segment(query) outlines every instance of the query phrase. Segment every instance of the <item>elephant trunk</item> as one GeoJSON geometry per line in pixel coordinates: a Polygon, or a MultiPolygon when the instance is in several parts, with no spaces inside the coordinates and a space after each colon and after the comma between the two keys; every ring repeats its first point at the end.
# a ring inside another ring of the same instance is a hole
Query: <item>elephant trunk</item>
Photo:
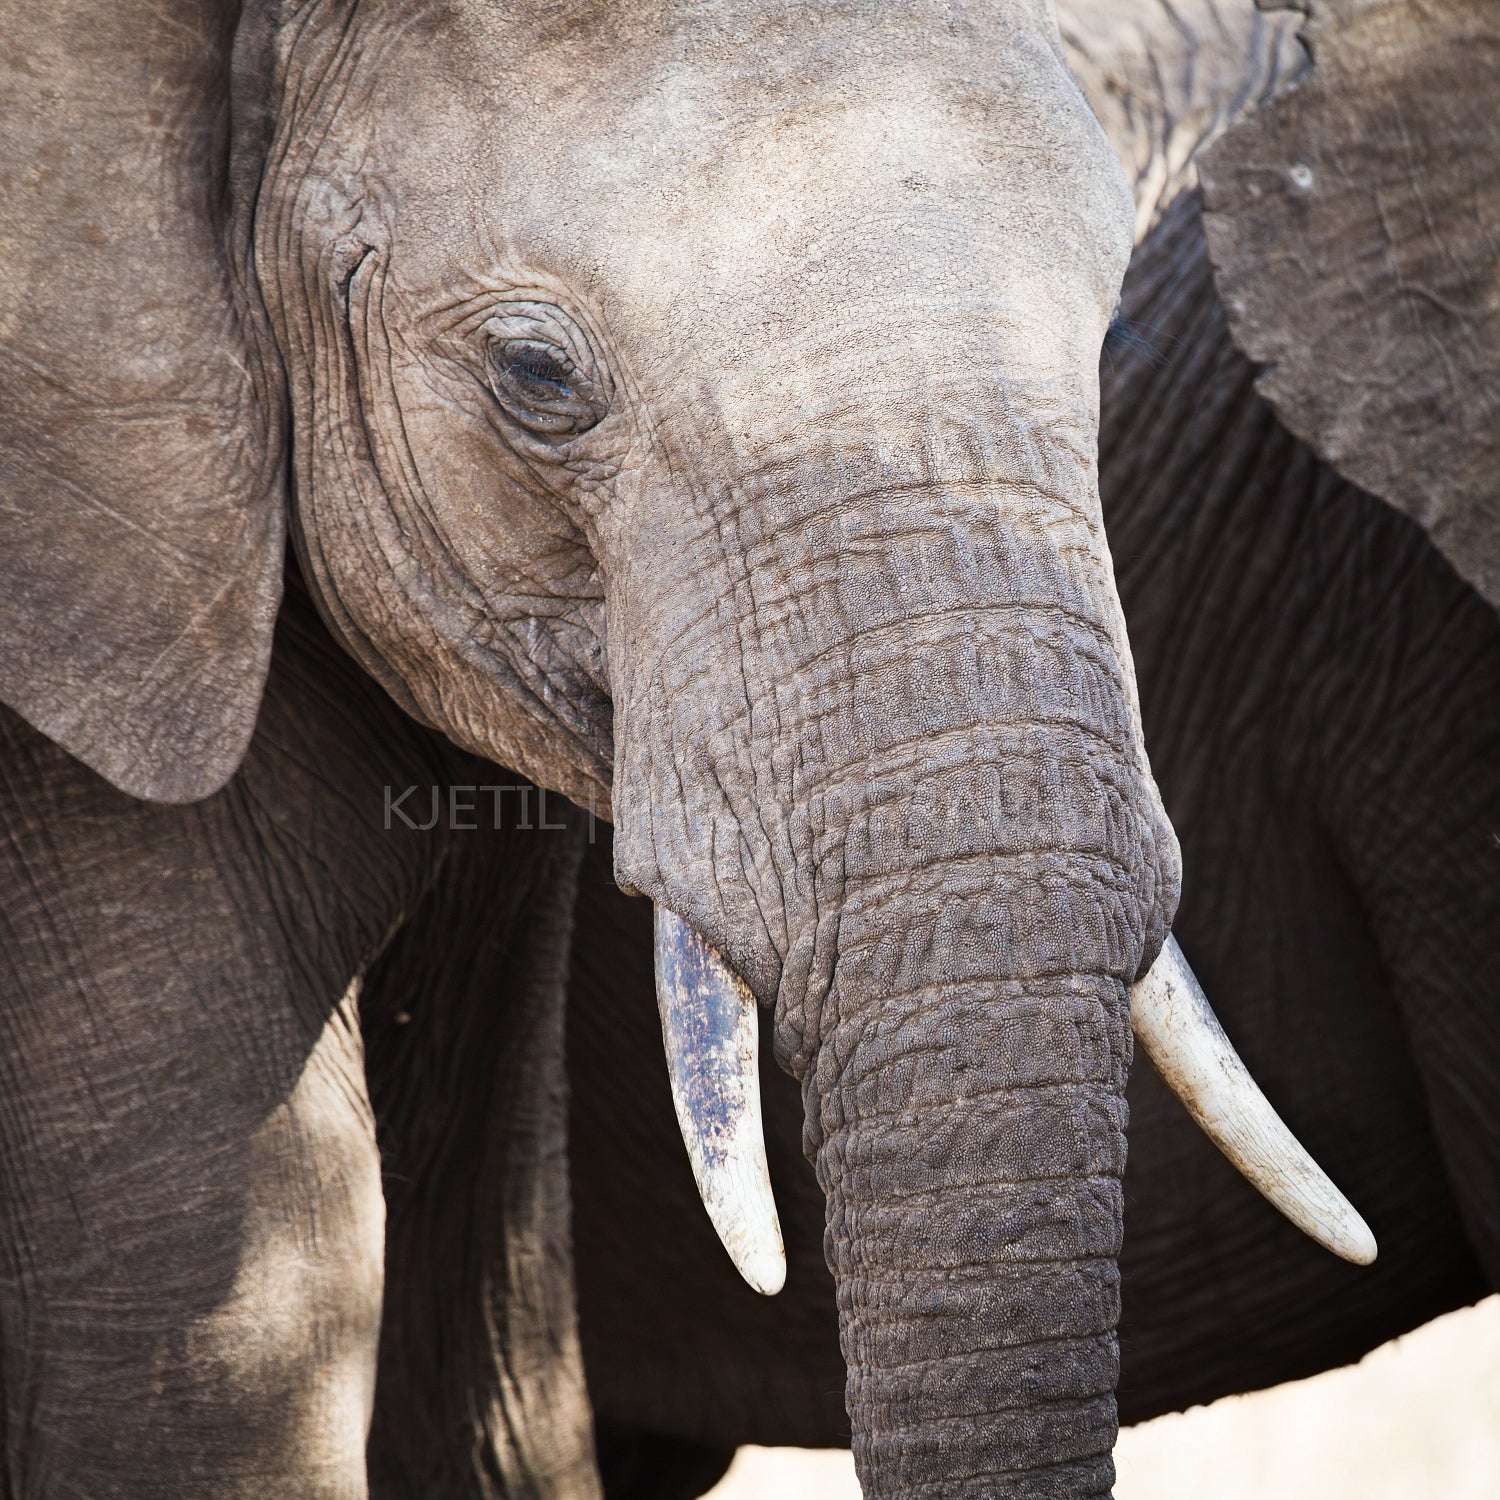
{"type": "MultiPolygon", "coordinates": [[[[1107,1496],[1112,1482],[1127,1075],[1131,1053],[1127,987],[1160,935],[1176,869],[1157,852],[1171,843],[1129,726],[1124,672],[1077,619],[1049,608],[1020,608],[1006,621],[1012,670],[999,676],[981,722],[942,691],[941,651],[926,659],[936,670],[918,698],[930,727],[913,770],[887,786],[877,780],[839,839],[837,945],[811,1048],[796,1056],[805,1092],[807,1144],[828,1201],[825,1252],[835,1275],[857,1467],[868,1496],[1107,1496]]],[[[874,701],[911,701],[915,681],[870,688],[874,701]]]]}
{"type": "Polygon", "coordinates": [[[829,1205],[825,1249],[835,1275],[856,1461],[866,1495],[1103,1496],[1111,1492],[1116,1350],[1129,1035],[1123,984],[1104,955],[1075,955],[1055,969],[1049,956],[1008,953],[953,911],[968,904],[1033,902],[1060,933],[1090,926],[1078,909],[1099,894],[1059,868],[1026,889],[981,894],[942,870],[920,896],[870,902],[870,924],[896,938],[842,951],[835,978],[840,1019],[824,1036],[807,1097],[816,1168],[829,1205]],[[945,913],[946,951],[927,941],[934,909],[945,913]]]}
{"type": "MultiPolygon", "coordinates": [[[[761,928],[778,936],[777,1053],[803,1083],[807,1148],[827,1198],[826,1256],[835,1274],[857,1466],[868,1496],[1106,1496],[1111,1489],[1130,1012],[1127,990],[1158,950],[1176,895],[1176,853],[1135,734],[1125,656],[1067,577],[1078,556],[1025,547],[1017,525],[1005,537],[1011,596],[951,603],[956,579],[924,585],[945,599],[838,648],[839,672],[804,661],[776,677],[783,710],[749,715],[772,730],[747,761],[798,792],[787,809],[733,790],[733,761],[716,764],[713,793],[755,809],[761,821],[712,835],[704,890],[658,886],[658,974],[674,1093],[709,1212],[750,1284],[769,1292],[781,1285],[780,1251],[753,1111],[736,1108],[754,1082],[752,998],[716,951],[751,925],[725,922],[703,899],[750,888],[761,928]],[[839,703],[865,704],[866,712],[841,720],[839,703]],[[757,869],[755,834],[771,845],[757,869]]],[[[1146,1035],[1205,1127],[1280,1206],[1331,1247],[1360,1261],[1375,1253],[1367,1230],[1276,1119],[1220,1033],[1174,946],[1137,990],[1146,1035]]],[[[922,556],[922,521],[915,505],[902,515],[901,541],[922,556]]],[[[710,687],[672,695],[701,709],[710,687]]],[[[724,747],[746,717],[725,715],[724,747]]]]}
{"type": "Polygon", "coordinates": [[[721,517],[719,530],[739,540],[734,571],[713,589],[713,568],[678,568],[656,615],[671,631],[654,649],[618,635],[617,864],[619,876],[697,929],[764,1004],[775,999],[777,1059],[803,1083],[806,1147],[828,1199],[826,1252],[836,1278],[857,1464],[867,1495],[1104,1495],[1110,1492],[1129,1034],[1127,988],[1160,943],[1176,897],[1176,849],[1139,746],[1128,661],[1087,467],[1076,481],[893,483],[842,502],[801,490],[802,515],[721,517]]]}

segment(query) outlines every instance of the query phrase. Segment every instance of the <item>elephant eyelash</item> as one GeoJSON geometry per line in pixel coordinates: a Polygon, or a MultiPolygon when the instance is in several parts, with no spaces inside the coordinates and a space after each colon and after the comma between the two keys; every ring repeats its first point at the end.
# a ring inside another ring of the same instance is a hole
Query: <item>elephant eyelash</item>
{"type": "Polygon", "coordinates": [[[573,386],[568,371],[562,363],[543,351],[526,349],[510,361],[512,368],[520,374],[541,385],[551,387],[557,392],[570,397],[574,395],[573,386]]]}
{"type": "Polygon", "coordinates": [[[504,340],[491,349],[487,359],[489,388],[500,406],[516,423],[534,433],[555,440],[573,437],[596,426],[608,408],[596,385],[559,352],[530,339],[504,340]]]}
{"type": "Polygon", "coordinates": [[[1159,368],[1167,364],[1167,356],[1149,337],[1151,330],[1126,318],[1117,305],[1105,332],[1102,351],[1110,360],[1112,369],[1116,355],[1133,354],[1140,356],[1153,367],[1159,368]]]}

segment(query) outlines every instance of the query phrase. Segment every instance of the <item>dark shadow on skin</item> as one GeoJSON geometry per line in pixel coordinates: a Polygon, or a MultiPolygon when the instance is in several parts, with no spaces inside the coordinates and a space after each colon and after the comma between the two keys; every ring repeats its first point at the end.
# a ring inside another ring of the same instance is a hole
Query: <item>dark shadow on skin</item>
{"type": "Polygon", "coordinates": [[[1299,1136],[1367,1216],[1381,1247],[1375,1267],[1360,1271],[1313,1249],[1230,1172],[1203,1138],[1180,1129],[1181,1112],[1146,1067],[1133,1079],[1124,1276],[1122,1415],[1128,1421],[1348,1362],[1390,1336],[1490,1291],[1500,1273],[1500,1106],[1460,1116],[1459,1100],[1492,1101],[1500,1064],[1500,896],[1484,831],[1500,824],[1500,623],[1407,520],[1317,462],[1253,392],[1253,370],[1228,342],[1191,196],[1178,202],[1132,268],[1123,310],[1169,332],[1177,352],[1161,369],[1127,357],[1104,385],[1100,488],[1140,682],[1146,740],[1188,871],[1175,929],[1239,1051],[1299,1136]]]}
{"type": "Polygon", "coordinates": [[[689,1440],[630,1430],[617,1430],[607,1423],[600,1423],[597,1434],[599,1468],[606,1495],[615,1500],[692,1500],[710,1490],[726,1474],[736,1449],[722,1444],[698,1444],[689,1440]]]}
{"type": "Polygon", "coordinates": [[[460,757],[461,800],[479,807],[450,838],[451,851],[434,885],[367,976],[363,1019],[370,1093],[377,1115],[387,1213],[386,1290],[376,1404],[367,1456],[372,1497],[488,1495],[517,1492],[527,1454],[548,1440],[545,1420],[529,1425],[505,1405],[505,1383],[519,1374],[535,1407],[583,1400],[583,1391],[549,1389],[552,1341],[572,1333],[564,1144],[562,991],[577,868],[588,816],[556,796],[523,804],[514,792],[500,802],[503,827],[495,830],[492,799],[473,795],[476,785],[520,782],[478,759],[460,757]]]}
{"type": "Polygon", "coordinates": [[[824,1197],[802,1152],[803,1111],[798,1087],[771,1059],[770,1019],[762,1017],[761,1080],[768,1160],[788,1255],[787,1287],[776,1297],[764,1298],[745,1285],[720,1245],[699,1200],[672,1108],[654,995],[651,903],[622,895],[613,884],[609,827],[600,824],[601,839],[584,854],[569,996],[570,1156],[574,1178],[574,1233],[579,1272],[580,1323],[591,1390],[601,1420],[617,1430],[676,1435],[701,1442],[848,1444],[849,1432],[831,1278],[823,1257],[824,1197]]]}
{"type": "MultiPolygon", "coordinates": [[[[114,1494],[120,1474],[191,1472],[204,1443],[224,1444],[223,1410],[236,1411],[238,1462],[250,1473],[274,1470],[284,1446],[299,1441],[296,1418],[356,1310],[315,1299],[296,1338],[265,1327],[252,1356],[204,1322],[224,1310],[265,1235],[308,1234],[328,1250],[367,1252],[376,1275],[378,1248],[359,1239],[358,1160],[371,1147],[354,1019],[330,1026],[355,975],[432,876],[442,841],[380,827],[384,785],[441,779],[449,750],[404,716],[331,640],[293,579],[279,622],[274,663],[255,738],[241,769],[219,794],[192,805],[147,804],[118,792],[5,709],[0,711],[0,1049],[9,1080],[0,1096],[0,1367],[6,1449],[39,1475],[62,1452],[77,1493],[114,1494]],[[339,1073],[320,1078],[311,1114],[287,1121],[287,1107],[324,1032],[339,1073]],[[294,1154],[301,1140],[328,1156],[328,1181],[294,1154]]],[[[301,1273],[337,1277],[313,1255],[270,1294],[282,1305],[324,1294],[301,1273]]]]}

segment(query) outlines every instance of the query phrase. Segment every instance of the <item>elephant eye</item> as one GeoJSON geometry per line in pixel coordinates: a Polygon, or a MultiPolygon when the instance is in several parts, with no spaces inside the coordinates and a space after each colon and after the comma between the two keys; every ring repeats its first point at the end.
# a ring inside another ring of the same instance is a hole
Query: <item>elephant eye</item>
{"type": "Polygon", "coordinates": [[[600,421],[609,408],[609,392],[595,372],[594,363],[580,330],[557,309],[536,304],[513,305],[486,324],[485,377],[489,389],[500,407],[516,424],[537,435],[559,439],[585,432],[600,421]]]}
{"type": "Polygon", "coordinates": [[[519,344],[505,354],[504,365],[513,380],[532,383],[540,397],[551,399],[573,396],[568,380],[568,371],[558,358],[546,349],[535,345],[519,344]]]}

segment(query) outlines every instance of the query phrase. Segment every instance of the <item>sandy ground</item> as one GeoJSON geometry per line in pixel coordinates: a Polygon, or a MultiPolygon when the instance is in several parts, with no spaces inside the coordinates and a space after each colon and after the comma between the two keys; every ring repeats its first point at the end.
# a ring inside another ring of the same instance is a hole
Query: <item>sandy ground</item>
{"type": "MultiPolygon", "coordinates": [[[[1164,1418],[1123,1432],[1117,1450],[1116,1500],[1496,1500],[1500,1495],[1500,1296],[1449,1316],[1373,1352],[1358,1366],[1164,1418]]],[[[842,1452],[743,1448],[712,1500],[857,1500],[860,1494],[849,1457],[842,1452]]]]}

